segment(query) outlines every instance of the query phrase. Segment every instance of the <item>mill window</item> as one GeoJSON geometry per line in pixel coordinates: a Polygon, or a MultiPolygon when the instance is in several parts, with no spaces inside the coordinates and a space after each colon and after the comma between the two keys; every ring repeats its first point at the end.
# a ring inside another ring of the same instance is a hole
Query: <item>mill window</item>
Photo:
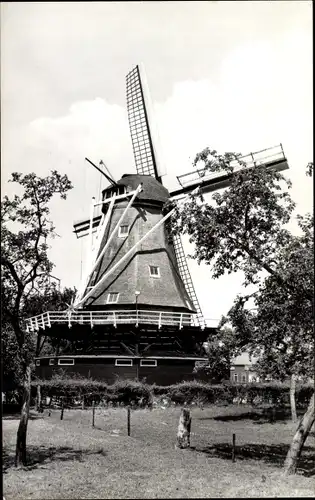
{"type": "Polygon", "coordinates": [[[108,294],[107,299],[107,303],[116,303],[118,302],[119,294],[119,293],[114,292],[114,293],[112,292],[108,294]]]}
{"type": "Polygon", "coordinates": [[[68,366],[73,365],[74,365],[74,359],[72,358],[65,358],[61,359],[58,359],[58,365],[68,366]]]}
{"type": "Polygon", "coordinates": [[[144,359],[140,360],[140,366],[147,367],[156,367],[157,365],[157,360],[151,359],[144,359]]]}
{"type": "Polygon", "coordinates": [[[234,382],[238,382],[238,375],[236,372],[234,375],[234,382]]]}
{"type": "Polygon", "coordinates": [[[129,232],[129,226],[127,225],[122,225],[119,227],[119,231],[118,236],[120,237],[124,237],[124,238],[128,236],[129,232]]]}
{"type": "Polygon", "coordinates": [[[127,190],[126,186],[122,185],[121,185],[117,187],[119,188],[110,189],[105,192],[105,199],[107,199],[111,198],[115,195],[121,195],[126,193],[127,191],[127,190]]]}
{"type": "Polygon", "coordinates": [[[131,359],[124,359],[120,358],[115,360],[115,366],[133,366],[133,360],[131,359]]]}
{"type": "Polygon", "coordinates": [[[150,276],[152,277],[159,278],[160,276],[160,270],[158,266],[153,266],[151,265],[149,266],[150,270],[150,276]]]}

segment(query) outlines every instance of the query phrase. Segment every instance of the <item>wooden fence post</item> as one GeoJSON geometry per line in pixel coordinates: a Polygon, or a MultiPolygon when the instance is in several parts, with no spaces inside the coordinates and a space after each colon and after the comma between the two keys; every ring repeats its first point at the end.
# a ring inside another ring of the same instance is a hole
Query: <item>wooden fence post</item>
{"type": "Polygon", "coordinates": [[[61,405],[61,411],[60,420],[63,420],[64,408],[64,400],[62,396],[61,405]]]}
{"type": "Polygon", "coordinates": [[[129,437],[130,435],[130,412],[131,414],[130,409],[130,407],[128,407],[127,410],[127,431],[129,437]]]}
{"type": "Polygon", "coordinates": [[[41,390],[40,385],[37,385],[37,393],[36,408],[37,412],[40,412],[41,408],[41,390]]]}
{"type": "Polygon", "coordinates": [[[180,449],[189,448],[190,446],[191,419],[190,410],[186,409],[187,408],[182,408],[178,426],[177,435],[177,441],[175,447],[180,449]]]}
{"type": "Polygon", "coordinates": [[[93,399],[92,404],[92,427],[95,427],[95,402],[93,399]]]}
{"type": "Polygon", "coordinates": [[[232,462],[235,462],[235,443],[236,437],[235,433],[233,433],[232,440],[232,462]]]}

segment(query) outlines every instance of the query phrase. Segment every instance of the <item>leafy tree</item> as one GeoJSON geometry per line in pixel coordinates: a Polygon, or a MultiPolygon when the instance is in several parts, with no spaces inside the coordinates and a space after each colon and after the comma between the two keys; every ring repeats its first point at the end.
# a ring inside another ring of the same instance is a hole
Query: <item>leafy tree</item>
{"type": "Polygon", "coordinates": [[[295,386],[297,377],[311,377],[313,373],[313,311],[312,302],[308,300],[301,294],[301,290],[312,290],[313,276],[313,218],[308,215],[304,217],[299,217],[298,222],[303,235],[298,237],[292,235],[291,240],[284,248],[280,249],[277,258],[278,264],[277,268],[286,281],[290,282],[291,287],[289,291],[284,287],[279,287],[277,280],[272,276],[267,277],[256,293],[251,296],[256,307],[248,311],[244,297],[238,297],[228,315],[228,319],[233,324],[235,332],[234,343],[258,357],[256,369],[264,377],[269,376],[282,380],[291,377],[291,398],[292,420],[296,421],[295,396],[295,386]]]}
{"type": "Polygon", "coordinates": [[[233,335],[232,328],[224,327],[215,334],[213,334],[208,339],[204,346],[208,359],[208,364],[201,363],[199,367],[198,364],[193,372],[205,375],[214,383],[229,379],[230,367],[230,352],[231,354],[230,346],[231,344],[229,340],[231,335],[233,335]]]}
{"type": "MultiPolygon", "coordinates": [[[[255,287],[254,293],[237,297],[234,305],[222,325],[229,319],[234,331],[234,339],[230,345],[234,350],[248,349],[253,355],[260,355],[259,368],[280,378],[290,375],[310,375],[313,361],[312,338],[313,311],[313,220],[311,216],[297,217],[302,236],[293,236],[286,227],[292,216],[295,205],[289,194],[291,183],[279,172],[259,167],[249,170],[241,160],[239,154],[227,153],[220,155],[214,150],[207,148],[196,156],[194,165],[198,167],[201,163],[206,175],[212,171],[231,175],[228,189],[212,194],[213,204],[207,203],[201,193],[192,193],[184,206],[178,207],[172,220],[173,232],[188,234],[191,242],[195,244],[194,258],[211,266],[213,278],[217,278],[226,273],[240,271],[244,272],[244,285],[255,287]],[[255,304],[255,313],[248,306],[250,298],[255,304]]],[[[303,428],[303,438],[299,442],[301,447],[314,421],[314,409],[308,412],[308,418],[303,428]]],[[[292,455],[296,467],[298,452],[292,455]]],[[[312,165],[308,164],[308,174],[312,175],[312,165]]],[[[289,468],[286,462],[287,470],[294,471],[294,466],[289,468]]]]}
{"type": "Polygon", "coordinates": [[[10,393],[19,389],[22,378],[22,363],[20,358],[19,349],[14,332],[10,324],[2,322],[1,331],[1,348],[2,376],[3,392],[10,393]]]}
{"type": "MultiPolygon", "coordinates": [[[[10,321],[4,315],[2,323],[2,363],[3,367],[2,371],[4,392],[19,391],[22,379],[22,361],[20,357],[19,347],[10,321]]],[[[53,284],[47,281],[45,288],[40,289],[34,287],[31,294],[26,296],[23,305],[21,312],[23,318],[34,316],[49,310],[62,310],[66,309],[74,297],[76,292],[75,289],[67,288],[60,290],[53,284]]],[[[32,332],[25,332],[26,337],[26,343],[29,347],[30,357],[33,361],[36,349],[36,333],[32,332]]],[[[56,342],[54,338],[47,337],[42,350],[42,355],[48,355],[54,353],[56,348],[56,342]]],[[[2,296],[5,297],[7,293],[3,282],[2,291],[2,296]]],[[[32,360],[31,365],[31,374],[33,374],[34,364],[32,360]]],[[[58,347],[62,350],[63,344],[59,342],[58,347]]]]}
{"type": "Polygon", "coordinates": [[[34,295],[36,288],[41,289],[46,287],[48,278],[53,266],[47,255],[48,248],[47,241],[55,235],[53,223],[49,218],[49,203],[54,195],[59,194],[62,199],[66,199],[67,193],[72,187],[71,183],[66,175],[61,175],[56,171],[52,171],[48,177],[39,177],[33,173],[25,175],[18,173],[12,173],[11,182],[17,183],[23,194],[11,197],[5,196],[1,203],[1,256],[2,288],[1,295],[3,316],[12,329],[17,344],[21,368],[23,391],[23,400],[20,423],[17,434],[16,455],[15,465],[21,463],[26,464],[26,441],[30,399],[31,366],[34,346],[31,340],[33,336],[26,331],[24,322],[26,309],[26,305],[34,295]]]}
{"type": "Polygon", "coordinates": [[[49,286],[39,291],[31,296],[26,297],[24,304],[24,312],[25,316],[29,317],[49,311],[59,311],[67,309],[71,304],[74,298],[76,293],[76,289],[72,288],[66,287],[60,290],[55,283],[49,283],[49,286]]]}
{"type": "MultiPolygon", "coordinates": [[[[68,309],[71,305],[76,294],[76,289],[67,287],[61,290],[54,284],[46,288],[42,293],[38,293],[30,297],[29,296],[25,302],[24,309],[25,316],[30,317],[49,311],[58,311],[68,309]]],[[[55,354],[57,349],[60,353],[65,352],[69,344],[67,340],[46,336],[40,351],[41,355],[46,355],[55,354]]]]}

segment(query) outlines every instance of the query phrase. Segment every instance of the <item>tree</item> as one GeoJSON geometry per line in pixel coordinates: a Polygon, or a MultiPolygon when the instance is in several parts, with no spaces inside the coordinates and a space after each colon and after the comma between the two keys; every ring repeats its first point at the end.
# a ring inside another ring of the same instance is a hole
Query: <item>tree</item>
{"type": "MultiPolygon", "coordinates": [[[[25,300],[24,308],[23,309],[25,317],[30,317],[49,311],[58,311],[67,309],[71,306],[76,294],[76,289],[66,287],[61,290],[57,287],[55,283],[51,284],[48,287],[29,297],[25,300]]],[[[68,345],[69,341],[53,337],[45,336],[45,340],[41,348],[41,355],[48,355],[55,354],[57,348],[59,352],[64,352],[68,345]]]]}
{"type": "MultiPolygon", "coordinates": [[[[3,386],[4,392],[12,393],[20,390],[20,385],[23,378],[22,373],[22,362],[20,356],[19,348],[11,323],[3,314],[1,344],[2,342],[2,364],[3,386]]],[[[59,290],[54,283],[47,282],[45,288],[39,289],[34,287],[32,294],[25,296],[21,311],[21,317],[25,318],[37,315],[50,310],[65,310],[71,302],[75,295],[76,289],[66,288],[59,290]]],[[[45,355],[54,354],[56,347],[56,339],[47,337],[41,353],[45,355]]],[[[35,354],[36,348],[36,334],[31,332],[26,332],[27,338],[26,342],[29,347],[30,355],[32,359],[35,354]]],[[[5,297],[7,293],[5,282],[2,285],[2,296],[5,297]]],[[[31,363],[31,375],[35,364],[31,363]]],[[[59,342],[59,349],[63,347],[59,342]]]]}
{"type": "MultiPolygon", "coordinates": [[[[234,340],[232,344],[235,350],[249,349],[251,354],[260,355],[260,369],[271,372],[282,378],[288,374],[293,375],[310,374],[313,361],[312,338],[313,314],[313,220],[311,216],[297,217],[302,236],[293,236],[286,227],[292,216],[295,205],[288,192],[292,184],[280,173],[262,168],[248,169],[242,162],[239,154],[227,153],[220,155],[214,150],[207,148],[196,156],[194,165],[198,167],[201,161],[206,172],[233,173],[230,185],[225,191],[213,194],[214,205],[207,203],[200,192],[191,194],[188,203],[176,209],[172,222],[173,232],[188,233],[191,242],[195,244],[195,251],[192,257],[211,266],[213,278],[217,278],[226,273],[240,271],[244,272],[244,285],[255,287],[255,292],[237,297],[233,307],[222,325],[229,319],[234,331],[234,340]],[[249,300],[254,302],[255,312],[248,308],[249,300]],[[234,167],[244,167],[239,170],[234,167]]],[[[303,432],[309,432],[309,422],[314,421],[314,411],[310,410],[303,432]]],[[[308,164],[308,174],[312,175],[312,165],[308,164]]],[[[292,458],[297,461],[298,454],[295,450],[292,458]]],[[[306,436],[298,442],[302,445],[306,436]]]]}
{"type": "Polygon", "coordinates": [[[18,345],[14,333],[10,324],[2,321],[1,332],[1,348],[2,353],[1,357],[2,367],[2,376],[3,392],[8,393],[12,393],[20,388],[20,382],[22,379],[22,364],[20,358],[18,345]]]}
{"type": "Polygon", "coordinates": [[[202,362],[194,368],[194,373],[203,374],[207,376],[214,383],[229,379],[230,367],[230,344],[229,339],[233,332],[231,328],[223,327],[222,330],[218,331],[215,334],[211,334],[204,346],[208,359],[207,363],[202,362]]]}
{"type": "Polygon", "coordinates": [[[1,234],[2,306],[3,315],[12,328],[18,349],[21,366],[23,393],[23,400],[21,412],[21,417],[17,433],[16,454],[16,466],[20,463],[26,464],[26,443],[30,398],[31,367],[33,351],[32,334],[26,331],[24,323],[24,308],[26,304],[34,295],[35,288],[45,288],[53,266],[47,255],[48,248],[47,240],[55,235],[53,223],[49,218],[49,202],[55,194],[59,194],[62,199],[66,199],[67,193],[72,187],[71,183],[66,175],[61,175],[56,171],[52,171],[48,177],[39,177],[33,173],[25,175],[18,173],[12,173],[11,182],[17,183],[22,193],[11,198],[5,196],[1,203],[1,234]]]}

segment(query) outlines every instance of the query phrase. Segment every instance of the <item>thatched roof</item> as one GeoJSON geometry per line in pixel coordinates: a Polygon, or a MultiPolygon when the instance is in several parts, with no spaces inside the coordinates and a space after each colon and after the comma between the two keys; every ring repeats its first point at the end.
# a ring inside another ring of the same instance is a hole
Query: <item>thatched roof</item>
{"type": "Polygon", "coordinates": [[[121,179],[117,181],[117,185],[123,185],[127,187],[128,191],[135,190],[141,182],[143,185],[143,190],[137,197],[138,199],[143,200],[148,200],[164,204],[170,197],[168,190],[158,181],[150,175],[124,174],[121,179]]]}

